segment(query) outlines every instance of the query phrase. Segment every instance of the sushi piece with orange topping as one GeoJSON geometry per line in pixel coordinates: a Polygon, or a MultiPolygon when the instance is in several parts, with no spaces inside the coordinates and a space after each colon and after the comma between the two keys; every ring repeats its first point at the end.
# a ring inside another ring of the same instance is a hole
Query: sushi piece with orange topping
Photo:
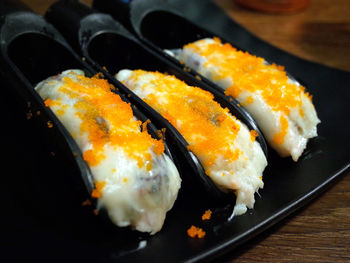
{"type": "Polygon", "coordinates": [[[283,67],[267,63],[264,59],[236,49],[228,43],[222,43],[220,39],[216,38],[206,38],[187,44],[181,49],[170,51],[167,52],[173,55],[187,66],[191,68],[216,84],[223,89],[226,95],[232,96],[238,100],[252,116],[257,122],[270,145],[273,148],[283,157],[291,156],[296,162],[306,147],[308,139],[318,136],[316,127],[319,122],[316,111],[311,101],[311,97],[299,83],[288,76],[283,67]]]}
{"type": "Polygon", "coordinates": [[[68,70],[56,76],[48,78],[37,85],[36,89],[46,104],[55,114],[75,140],[80,148],[84,159],[90,167],[95,183],[95,188],[92,193],[92,197],[98,199],[98,207],[105,207],[112,222],[121,227],[130,226],[139,231],[153,234],[159,231],[163,224],[167,211],[171,209],[177,197],[181,182],[179,174],[173,162],[164,152],[164,145],[162,141],[152,138],[148,132],[145,124],[135,118],[131,106],[122,100],[120,96],[112,92],[113,87],[105,80],[97,77],[87,78],[83,72],[78,70],[68,70]]]}
{"type": "Polygon", "coordinates": [[[188,149],[198,157],[206,173],[219,189],[226,192],[234,191],[236,195],[236,203],[234,209],[234,215],[244,214],[248,208],[253,208],[255,200],[254,195],[263,186],[262,173],[268,163],[260,145],[256,140],[255,131],[249,131],[247,127],[232,115],[227,108],[222,108],[220,104],[215,101],[212,94],[197,87],[191,86],[173,76],[157,72],[151,72],[140,70],[125,70],[118,71],[116,78],[129,88],[170,122],[182,135],[188,143],[188,149]]]}

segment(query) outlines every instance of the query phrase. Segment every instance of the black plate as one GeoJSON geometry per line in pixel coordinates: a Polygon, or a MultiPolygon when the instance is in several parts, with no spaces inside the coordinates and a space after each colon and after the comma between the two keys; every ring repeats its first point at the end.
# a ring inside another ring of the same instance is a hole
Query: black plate
{"type": "MultiPolygon", "coordinates": [[[[288,159],[282,159],[270,152],[269,165],[264,174],[265,188],[260,192],[261,198],[257,197],[255,208],[245,215],[235,218],[230,222],[225,222],[230,213],[230,207],[209,207],[203,203],[196,204],[190,200],[177,202],[173,210],[169,213],[164,227],[161,232],[151,238],[142,235],[134,236],[134,240],[127,240],[108,231],[96,230],[90,220],[82,222],[82,226],[72,224],[70,215],[59,213],[31,205],[33,198],[44,194],[40,191],[30,191],[36,184],[30,183],[27,174],[33,175],[32,161],[36,156],[30,157],[27,145],[30,141],[27,136],[22,136],[21,130],[27,128],[22,112],[14,111],[12,116],[5,116],[7,123],[16,129],[5,129],[7,137],[14,141],[19,141],[22,146],[18,146],[15,151],[10,142],[7,148],[10,155],[5,160],[13,161],[15,155],[25,167],[16,167],[15,172],[24,183],[15,186],[17,177],[4,177],[4,189],[1,193],[7,201],[3,208],[6,213],[2,218],[1,226],[5,228],[1,237],[5,242],[3,257],[11,257],[11,261],[22,259],[32,259],[37,261],[58,262],[76,260],[90,262],[177,262],[184,261],[191,262],[205,259],[209,260],[226,251],[231,250],[282,219],[311,200],[322,192],[342,174],[349,171],[350,127],[348,120],[350,93],[347,88],[350,84],[350,73],[326,67],[297,58],[279,50],[257,39],[229,18],[215,5],[208,1],[174,1],[187,18],[208,28],[250,52],[286,66],[289,72],[305,83],[312,94],[320,118],[322,122],[319,126],[319,136],[311,141],[306,152],[297,164],[288,159]],[[193,224],[202,227],[208,234],[201,240],[188,238],[185,230],[193,224]],[[201,214],[209,208],[213,209],[213,219],[208,222],[201,222],[201,214]],[[65,218],[63,225],[61,218],[65,218]]],[[[4,102],[3,110],[12,109],[14,105],[4,102]]]]}

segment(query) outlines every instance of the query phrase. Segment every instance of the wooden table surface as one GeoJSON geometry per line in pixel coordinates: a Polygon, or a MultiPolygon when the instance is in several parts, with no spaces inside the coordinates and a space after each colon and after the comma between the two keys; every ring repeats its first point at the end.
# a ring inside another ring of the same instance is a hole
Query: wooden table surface
{"type": "MultiPolygon", "coordinates": [[[[323,262],[339,263],[350,262],[350,173],[344,176],[332,187],[321,196],[305,207],[255,238],[217,260],[219,262],[308,262],[312,263],[323,262]]],[[[303,58],[341,69],[350,71],[350,0],[311,0],[310,6],[305,10],[296,14],[280,15],[266,14],[247,10],[238,6],[231,0],[215,0],[229,15],[256,35],[268,42],[280,48],[303,58]]],[[[54,0],[22,0],[36,12],[43,14],[54,0]]],[[[90,4],[92,0],[85,0],[81,1],[90,4]]]]}

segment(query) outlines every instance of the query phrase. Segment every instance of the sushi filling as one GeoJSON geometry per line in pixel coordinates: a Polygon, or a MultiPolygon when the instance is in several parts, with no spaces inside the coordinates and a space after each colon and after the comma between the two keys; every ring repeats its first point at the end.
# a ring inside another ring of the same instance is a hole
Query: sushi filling
{"type": "Polygon", "coordinates": [[[78,70],[68,70],[57,76],[51,77],[38,84],[36,89],[46,104],[57,116],[75,140],[82,151],[84,159],[89,166],[95,181],[95,188],[91,195],[98,199],[98,207],[105,207],[112,222],[121,227],[131,226],[137,230],[153,234],[159,231],[164,223],[166,212],[172,208],[177,196],[181,182],[177,169],[171,160],[164,152],[164,143],[152,138],[143,124],[134,117],[130,105],[122,101],[120,97],[111,91],[112,87],[104,80],[96,77],[90,78],[85,77],[83,72],[78,70]]]}
{"type": "Polygon", "coordinates": [[[267,162],[259,143],[255,141],[256,131],[249,131],[248,128],[217,103],[212,94],[199,88],[190,86],[172,76],[156,72],[149,72],[141,70],[121,70],[115,77],[156,110],[179,130],[189,144],[188,148],[198,157],[207,174],[218,187],[224,191],[234,191],[237,195],[234,215],[244,214],[248,208],[253,208],[255,200],[253,194],[263,187],[262,174],[267,162]]]}
{"type": "Polygon", "coordinates": [[[235,97],[250,113],[258,123],[270,145],[282,156],[291,156],[296,162],[306,147],[308,139],[317,136],[317,130],[316,126],[320,122],[318,118],[310,96],[298,82],[288,77],[283,67],[273,64],[269,64],[263,59],[235,49],[228,43],[223,44],[218,38],[211,39],[207,38],[186,45],[181,49],[166,52],[172,55],[189,67],[193,69],[216,84],[223,89],[226,95],[235,97]]]}

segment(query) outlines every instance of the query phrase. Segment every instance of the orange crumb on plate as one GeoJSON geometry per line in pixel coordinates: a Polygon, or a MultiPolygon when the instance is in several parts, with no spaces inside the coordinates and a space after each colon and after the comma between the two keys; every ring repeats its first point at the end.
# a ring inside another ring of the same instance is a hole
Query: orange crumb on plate
{"type": "Polygon", "coordinates": [[[193,238],[197,237],[198,238],[203,238],[205,235],[207,233],[200,228],[196,227],[192,225],[187,231],[188,236],[192,237],[193,238]]]}
{"type": "Polygon", "coordinates": [[[53,126],[52,122],[50,120],[49,122],[48,120],[47,125],[48,128],[52,128],[53,126]]]}
{"type": "Polygon", "coordinates": [[[202,216],[202,220],[210,220],[212,213],[213,212],[209,209],[207,210],[206,210],[204,214],[202,216]]]}

